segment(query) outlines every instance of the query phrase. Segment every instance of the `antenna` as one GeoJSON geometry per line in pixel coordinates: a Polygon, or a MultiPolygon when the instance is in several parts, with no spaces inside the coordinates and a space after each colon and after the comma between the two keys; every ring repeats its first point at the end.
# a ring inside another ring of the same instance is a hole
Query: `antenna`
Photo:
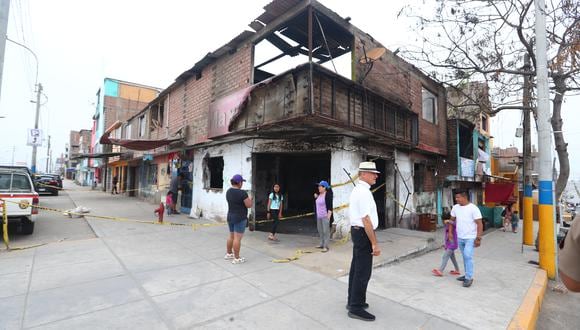
{"type": "Polygon", "coordinates": [[[363,49],[364,55],[359,61],[360,63],[365,65],[367,66],[367,70],[366,71],[360,80],[361,84],[364,81],[372,69],[375,61],[379,60],[381,56],[385,54],[386,50],[385,48],[381,47],[374,48],[367,52],[363,44],[363,49]]]}

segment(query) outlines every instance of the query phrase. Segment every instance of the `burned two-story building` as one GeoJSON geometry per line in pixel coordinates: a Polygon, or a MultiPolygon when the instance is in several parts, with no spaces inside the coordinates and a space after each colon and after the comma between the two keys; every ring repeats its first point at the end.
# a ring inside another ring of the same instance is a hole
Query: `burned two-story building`
{"type": "MultiPolygon", "coordinates": [[[[265,215],[268,194],[274,182],[280,184],[285,198],[284,211],[285,215],[298,215],[311,212],[317,181],[326,180],[333,186],[335,207],[346,205],[353,185],[349,179],[356,177],[359,161],[375,160],[382,173],[373,193],[379,209],[381,227],[415,227],[418,214],[437,214],[437,166],[447,154],[447,131],[446,91],[442,86],[387,49],[370,35],[314,0],[275,0],[264,7],[264,13],[249,24],[253,31],[245,31],[215,51],[210,53],[181,75],[139,114],[149,126],[141,142],[159,141],[149,145],[147,160],[159,179],[163,174],[163,183],[178,172],[186,172],[190,177],[191,196],[186,209],[192,216],[224,220],[227,212],[225,193],[234,174],[241,174],[247,181],[244,186],[254,198],[253,214],[256,219],[265,215]]],[[[347,209],[343,207],[334,214],[339,228],[348,228],[347,209]]],[[[302,221],[297,226],[306,226],[314,222],[302,221]]],[[[162,188],[157,182],[153,190],[162,188]]]]}

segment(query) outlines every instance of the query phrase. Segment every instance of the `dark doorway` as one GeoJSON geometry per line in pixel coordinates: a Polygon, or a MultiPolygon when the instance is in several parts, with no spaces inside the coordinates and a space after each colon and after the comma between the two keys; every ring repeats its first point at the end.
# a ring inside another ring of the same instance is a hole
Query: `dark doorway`
{"type": "Polygon", "coordinates": [[[386,184],[385,186],[386,178],[386,160],[382,159],[371,156],[367,157],[367,161],[371,161],[375,162],[377,169],[381,172],[378,177],[375,185],[371,187],[372,191],[379,187],[381,187],[372,193],[377,207],[377,211],[379,219],[379,228],[383,229],[386,228],[386,184]]]}
{"type": "MultiPolygon", "coordinates": [[[[330,181],[330,163],[331,157],[330,153],[265,153],[253,155],[254,161],[253,186],[255,187],[255,212],[258,220],[266,218],[268,197],[274,183],[280,184],[284,199],[283,212],[284,217],[289,216],[294,216],[312,212],[314,208],[314,199],[313,195],[317,190],[317,183],[322,180],[330,181]]],[[[312,235],[317,233],[316,222],[313,216],[307,216],[289,220],[283,220],[278,227],[278,233],[299,233],[312,235]]],[[[265,223],[256,225],[256,230],[269,232],[271,228],[271,223],[265,223]]]]}
{"type": "MultiPolygon", "coordinates": [[[[182,160],[181,165],[180,173],[184,173],[185,176],[181,186],[182,190],[180,196],[180,206],[181,204],[180,212],[187,214],[191,213],[192,201],[192,172],[191,170],[193,166],[193,161],[189,160],[182,160]]],[[[223,165],[223,157],[222,159],[222,167],[223,165]]]]}
{"type": "Polygon", "coordinates": [[[137,171],[137,167],[131,166],[129,167],[128,180],[128,195],[132,197],[136,196],[136,191],[137,171]]]}

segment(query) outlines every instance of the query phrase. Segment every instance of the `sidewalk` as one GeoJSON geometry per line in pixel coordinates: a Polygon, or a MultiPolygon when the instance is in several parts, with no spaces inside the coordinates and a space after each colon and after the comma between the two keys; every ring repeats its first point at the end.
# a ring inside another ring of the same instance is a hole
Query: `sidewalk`
{"type": "MultiPolygon", "coordinates": [[[[207,227],[195,231],[186,226],[166,226],[102,220],[87,218],[98,238],[51,244],[34,249],[0,254],[0,319],[7,329],[36,328],[51,329],[105,328],[182,329],[196,328],[293,329],[349,329],[358,328],[395,329],[416,329],[505,328],[520,304],[535,273],[535,267],[527,265],[527,260],[537,256],[528,250],[522,255],[517,243],[518,235],[496,231],[486,236],[475,256],[476,274],[474,286],[465,290],[453,277],[434,278],[429,271],[440,263],[441,250],[426,252],[437,245],[438,240],[429,234],[399,230],[380,231],[379,238],[384,256],[376,259],[376,265],[387,264],[374,270],[368,293],[369,311],[377,315],[376,322],[367,323],[348,318],[345,308],[347,284],[346,274],[351,251],[351,243],[332,247],[330,252],[308,254],[291,263],[273,263],[273,259],[292,256],[295,250],[313,247],[317,242],[317,238],[293,235],[281,236],[279,243],[270,243],[263,232],[248,232],[244,237],[242,253],[248,260],[245,264],[235,265],[223,260],[226,231],[224,226],[207,227]],[[392,262],[414,252],[415,258],[401,262],[392,262]]],[[[143,220],[154,220],[153,205],[132,198],[75,188],[68,192],[75,204],[90,207],[91,213],[143,220]]],[[[178,214],[167,220],[189,224],[202,222],[178,214]]]]}

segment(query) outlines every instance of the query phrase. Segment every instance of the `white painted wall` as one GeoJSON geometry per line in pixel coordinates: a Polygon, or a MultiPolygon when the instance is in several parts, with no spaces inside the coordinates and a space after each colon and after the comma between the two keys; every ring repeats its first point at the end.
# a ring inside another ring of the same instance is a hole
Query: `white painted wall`
{"type": "MultiPolygon", "coordinates": [[[[405,202],[408,192],[403,182],[403,178],[406,183],[410,193],[413,194],[414,191],[413,186],[413,164],[408,153],[397,150],[395,154],[395,161],[401,174],[402,175],[396,174],[397,186],[397,196],[401,206],[398,202],[398,215],[402,214],[403,210],[402,206],[405,202]]],[[[410,228],[414,223],[415,216],[408,211],[410,210],[414,211],[415,209],[413,201],[413,196],[411,195],[408,200],[407,205],[401,224],[401,227],[406,228],[410,228]]]]}
{"type": "Polygon", "coordinates": [[[191,217],[198,218],[201,214],[205,218],[220,221],[226,221],[227,209],[228,209],[225,194],[230,187],[230,180],[233,175],[240,174],[247,180],[241,188],[250,192],[252,189],[252,178],[251,157],[252,141],[245,142],[238,142],[211,147],[198,149],[194,150],[193,179],[193,189],[191,217]],[[211,157],[217,157],[222,156],[224,160],[224,165],[223,176],[224,182],[222,190],[210,189],[205,189],[203,183],[203,160],[207,153],[211,157]]]}
{"type": "MultiPolygon", "coordinates": [[[[353,176],[357,175],[358,171],[358,165],[363,159],[361,152],[348,151],[352,147],[344,147],[348,150],[335,150],[331,152],[331,184],[334,185],[347,182],[349,179],[343,169],[345,169],[353,176]]],[[[340,238],[349,233],[350,222],[348,216],[348,208],[335,212],[334,217],[334,223],[336,226],[336,236],[334,237],[340,238]]],[[[336,207],[349,203],[350,195],[354,186],[350,183],[333,189],[334,195],[333,205],[336,207]]],[[[349,146],[351,143],[350,139],[345,139],[344,144],[345,146],[349,146]]]]}

